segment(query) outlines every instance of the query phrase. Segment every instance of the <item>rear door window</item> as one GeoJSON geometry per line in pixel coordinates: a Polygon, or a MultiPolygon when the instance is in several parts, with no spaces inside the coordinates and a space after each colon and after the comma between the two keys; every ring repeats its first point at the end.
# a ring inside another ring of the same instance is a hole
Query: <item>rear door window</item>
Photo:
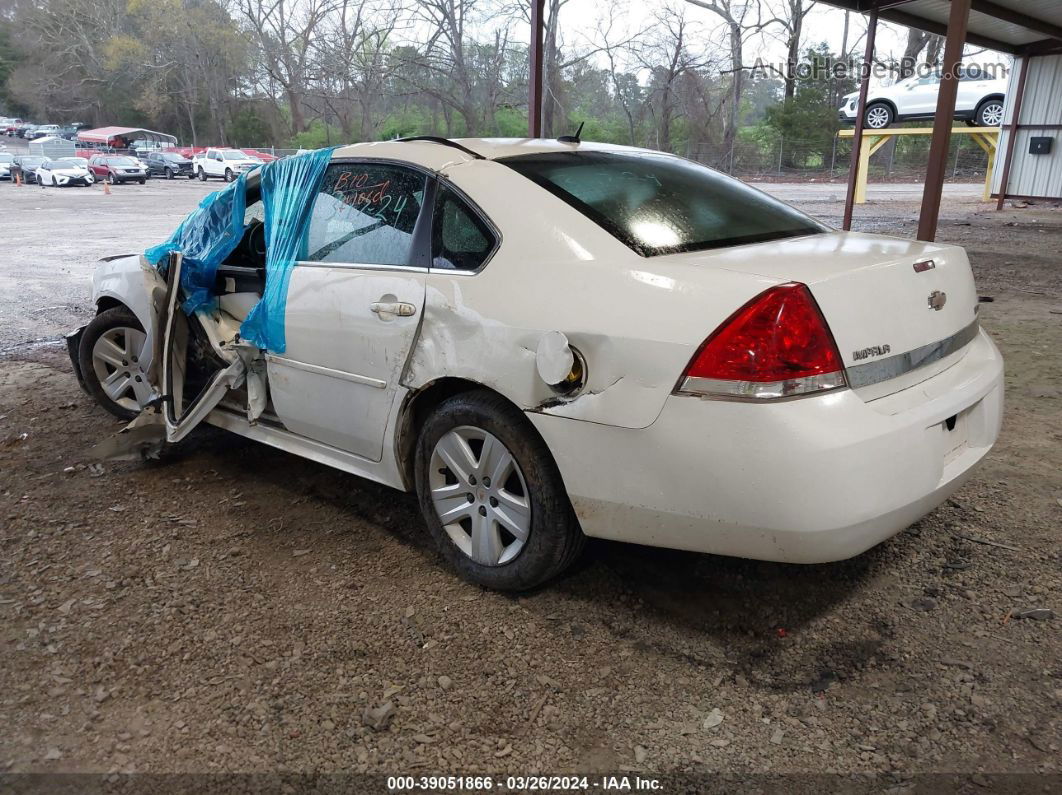
{"type": "Polygon", "coordinates": [[[440,186],[436,196],[432,227],[432,268],[448,270],[475,271],[483,265],[493,252],[497,242],[496,236],[489,227],[456,192],[445,186],[440,186]]]}
{"type": "Polygon", "coordinates": [[[402,266],[410,264],[413,247],[413,234],[422,205],[426,178],[424,174],[403,166],[380,163],[336,163],[329,166],[314,204],[310,220],[305,261],[402,266]]]}

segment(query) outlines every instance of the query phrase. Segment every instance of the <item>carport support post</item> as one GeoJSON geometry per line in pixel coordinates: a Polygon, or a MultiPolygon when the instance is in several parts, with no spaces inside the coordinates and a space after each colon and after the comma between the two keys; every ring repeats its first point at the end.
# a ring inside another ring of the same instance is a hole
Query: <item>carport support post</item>
{"type": "Polygon", "coordinates": [[[931,242],[935,241],[943,186],[947,165],[947,156],[953,123],[959,78],[958,71],[962,58],[966,37],[971,0],[951,0],[939,91],[919,222],[918,240],[931,242]]]}
{"type": "Polygon", "coordinates": [[[543,13],[545,0],[532,0],[530,12],[531,35],[530,54],[529,99],[528,107],[529,119],[529,135],[534,139],[542,136],[542,102],[543,68],[542,52],[543,48],[543,13]]]}
{"type": "Polygon", "coordinates": [[[878,18],[877,2],[870,9],[865,53],[860,78],[860,88],[857,106],[847,191],[843,222],[843,231],[850,231],[851,227],[863,145],[864,118],[869,89],[869,80],[873,62],[878,18]]]}
{"type": "Polygon", "coordinates": [[[1012,110],[1012,116],[1009,125],[1003,125],[1009,133],[1005,152],[996,208],[997,211],[1002,210],[1005,202],[1010,175],[1013,155],[1016,144],[1029,64],[1032,55],[1025,55],[1021,60],[1020,70],[1012,110]]]}

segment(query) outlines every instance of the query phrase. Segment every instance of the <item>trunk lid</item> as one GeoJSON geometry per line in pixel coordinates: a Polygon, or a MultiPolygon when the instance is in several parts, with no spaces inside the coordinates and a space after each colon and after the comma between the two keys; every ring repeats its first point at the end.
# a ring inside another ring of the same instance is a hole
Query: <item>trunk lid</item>
{"type": "Polygon", "coordinates": [[[836,341],[853,386],[866,399],[880,397],[931,377],[956,362],[974,333],[978,300],[966,252],[960,247],[856,233],[834,232],[685,256],[696,257],[713,266],[774,279],[781,283],[792,281],[806,283],[819,305],[836,341]]]}

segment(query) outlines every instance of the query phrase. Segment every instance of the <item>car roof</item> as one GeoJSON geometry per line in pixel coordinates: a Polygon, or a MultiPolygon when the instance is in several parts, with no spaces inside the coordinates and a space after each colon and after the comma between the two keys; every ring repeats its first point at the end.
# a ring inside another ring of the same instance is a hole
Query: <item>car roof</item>
{"type": "MultiPolygon", "coordinates": [[[[333,159],[359,157],[402,160],[435,169],[462,162],[471,162],[477,158],[457,148],[433,140],[416,139],[358,143],[337,148],[333,154],[333,159]]],[[[611,151],[635,153],[650,153],[650,150],[627,146],[586,141],[578,143],[564,142],[553,139],[509,138],[455,138],[449,140],[485,159],[492,160],[526,154],[581,151],[611,151]]]]}

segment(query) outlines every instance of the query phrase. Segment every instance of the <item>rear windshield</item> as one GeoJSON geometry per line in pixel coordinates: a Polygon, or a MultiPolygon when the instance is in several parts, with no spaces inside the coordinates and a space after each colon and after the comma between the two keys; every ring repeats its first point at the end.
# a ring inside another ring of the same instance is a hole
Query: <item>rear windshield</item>
{"type": "Polygon", "coordinates": [[[523,155],[498,160],[561,198],[639,254],[648,256],[768,241],[829,231],[826,227],[785,204],[734,179],[693,162],[665,154],[582,151],[523,155]]]}

